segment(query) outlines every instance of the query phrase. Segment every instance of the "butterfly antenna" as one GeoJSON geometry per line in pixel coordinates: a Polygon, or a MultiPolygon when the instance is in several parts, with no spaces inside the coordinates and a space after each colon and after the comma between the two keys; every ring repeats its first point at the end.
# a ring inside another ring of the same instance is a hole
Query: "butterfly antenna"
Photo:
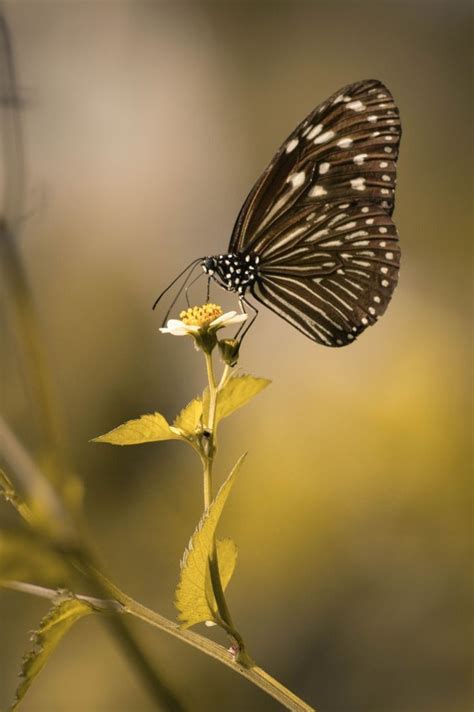
{"type": "Polygon", "coordinates": [[[152,309],[154,310],[162,298],[171,288],[183,275],[188,270],[196,265],[196,264],[205,258],[201,257],[193,261],[177,275],[177,276],[163,291],[158,297],[153,305],[152,309]]]}
{"type": "MultiPolygon", "coordinates": [[[[163,322],[163,326],[164,326],[168,318],[171,311],[184,290],[187,289],[187,284],[191,277],[196,267],[198,266],[197,261],[196,261],[190,265],[188,269],[191,268],[189,273],[173,299],[165,315],[163,322]]],[[[190,283],[193,284],[195,280],[190,283]]]]}
{"type": "MultiPolygon", "coordinates": [[[[188,293],[191,287],[203,276],[204,276],[204,272],[202,272],[196,276],[186,287],[185,290],[185,294],[186,300],[188,307],[191,307],[188,295],[188,293]]],[[[189,276],[190,277],[192,273],[192,271],[189,276]]],[[[208,298],[207,301],[209,301],[208,298]]]]}

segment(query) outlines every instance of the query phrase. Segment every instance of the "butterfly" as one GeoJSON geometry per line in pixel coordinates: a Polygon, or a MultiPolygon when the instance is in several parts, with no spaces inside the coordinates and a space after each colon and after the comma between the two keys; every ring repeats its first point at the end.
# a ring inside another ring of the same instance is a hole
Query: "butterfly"
{"type": "Polygon", "coordinates": [[[398,281],[400,254],[397,231],[392,218],[396,177],[396,168],[401,132],[399,112],[388,89],[379,80],[365,80],[344,87],[314,109],[284,142],[245,200],[234,226],[227,253],[198,259],[204,272],[226,290],[237,293],[242,305],[252,306],[247,297],[252,296],[315,342],[330,347],[344,346],[352,342],[384,313],[398,281]]]}

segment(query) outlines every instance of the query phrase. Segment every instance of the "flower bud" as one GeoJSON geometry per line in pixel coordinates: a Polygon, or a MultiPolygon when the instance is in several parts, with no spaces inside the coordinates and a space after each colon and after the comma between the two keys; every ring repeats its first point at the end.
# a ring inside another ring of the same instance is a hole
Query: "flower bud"
{"type": "Polygon", "coordinates": [[[223,339],[218,342],[219,351],[222,359],[226,365],[233,367],[237,364],[239,356],[240,342],[238,339],[223,339]]]}

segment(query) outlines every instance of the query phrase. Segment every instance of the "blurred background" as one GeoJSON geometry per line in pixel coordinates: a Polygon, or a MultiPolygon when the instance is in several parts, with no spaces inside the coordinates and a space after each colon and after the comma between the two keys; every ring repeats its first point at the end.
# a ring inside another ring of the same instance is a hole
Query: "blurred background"
{"type": "MultiPolygon", "coordinates": [[[[205,385],[205,372],[189,341],[159,335],[160,315],[150,310],[155,297],[192,258],[225,251],[236,215],[248,191],[283,140],[312,108],[341,86],[363,78],[379,78],[389,86],[400,108],[403,130],[395,217],[403,245],[400,283],[385,317],[351,347],[333,350],[317,346],[263,308],[241,352],[241,369],[273,379],[271,387],[222,426],[216,473],[219,483],[242,451],[250,452],[222,519],[219,532],[236,540],[240,559],[228,596],[233,615],[258,663],[321,712],[464,712],[472,708],[470,685],[470,389],[470,329],[471,69],[470,5],[462,1],[360,2],[9,2],[3,6],[10,25],[25,108],[26,212],[18,245],[33,292],[68,461],[84,483],[84,508],[91,537],[112,578],[131,595],[172,619],[180,558],[202,510],[200,464],[192,451],[172,442],[123,449],[89,444],[89,440],[128,419],[157,409],[170,419],[205,385]]],[[[98,618],[82,620],[67,636],[26,697],[24,711],[145,712],[156,707],[98,618]]],[[[139,622],[134,631],[190,712],[277,711],[279,704],[217,662],[139,622]]],[[[40,446],[10,307],[11,296],[4,284],[1,288],[1,407],[4,417],[34,456],[40,446]]],[[[2,589],[0,593],[0,709],[11,701],[29,634],[48,609],[46,601],[2,589]]],[[[17,516],[6,503],[0,505],[2,536],[24,536],[17,516]]],[[[47,583],[46,568],[39,559],[36,583],[47,583]]],[[[203,280],[194,292],[196,304],[205,299],[203,280]]],[[[224,636],[201,629],[225,645],[224,636]]]]}

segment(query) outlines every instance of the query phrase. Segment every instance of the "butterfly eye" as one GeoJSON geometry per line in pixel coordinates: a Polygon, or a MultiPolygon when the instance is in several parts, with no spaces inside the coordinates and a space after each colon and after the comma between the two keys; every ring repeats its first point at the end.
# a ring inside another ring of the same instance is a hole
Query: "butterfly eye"
{"type": "Polygon", "coordinates": [[[205,273],[211,275],[215,272],[216,266],[216,259],[213,257],[206,257],[202,262],[202,267],[205,273]]]}

